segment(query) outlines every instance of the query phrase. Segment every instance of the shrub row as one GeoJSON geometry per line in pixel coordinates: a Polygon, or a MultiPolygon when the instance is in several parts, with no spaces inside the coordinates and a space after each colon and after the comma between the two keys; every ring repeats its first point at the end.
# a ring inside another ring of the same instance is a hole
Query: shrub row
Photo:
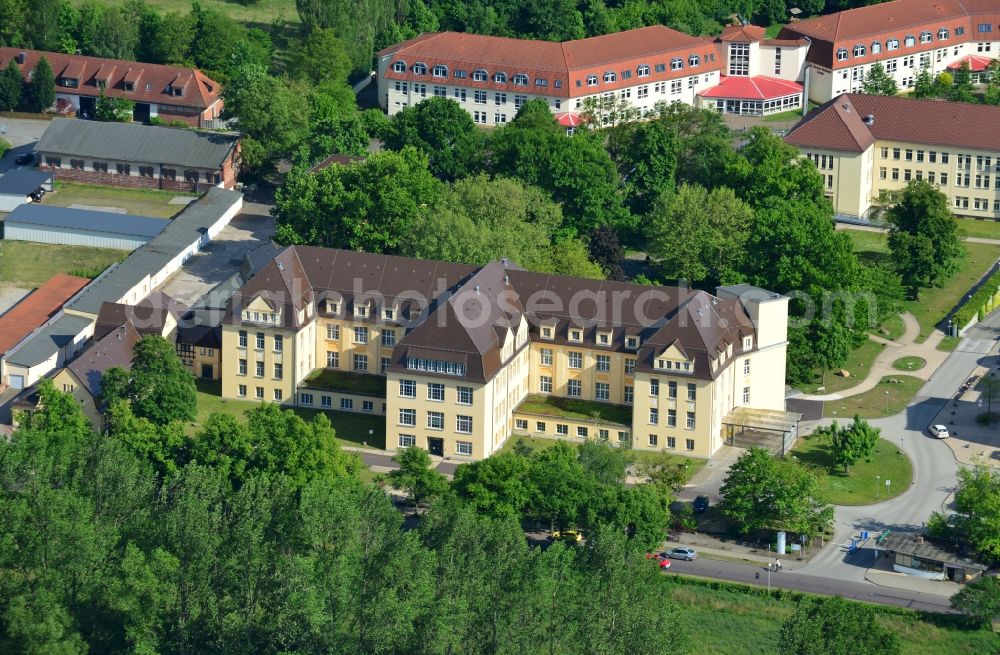
{"type": "Polygon", "coordinates": [[[954,312],[952,322],[960,328],[965,326],[976,316],[981,317],[993,309],[997,300],[996,296],[1000,290],[1000,270],[988,277],[975,293],[969,298],[967,302],[954,312]]]}

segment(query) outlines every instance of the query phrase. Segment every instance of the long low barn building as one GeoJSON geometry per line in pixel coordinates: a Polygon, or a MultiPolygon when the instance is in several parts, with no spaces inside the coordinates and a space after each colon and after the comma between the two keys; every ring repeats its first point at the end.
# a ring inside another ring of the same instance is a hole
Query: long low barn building
{"type": "Polygon", "coordinates": [[[38,171],[25,168],[19,168],[10,171],[0,177],[0,212],[10,212],[22,205],[31,202],[30,196],[40,190],[52,192],[53,173],[49,172],[38,171]]]}
{"type": "Polygon", "coordinates": [[[10,213],[4,221],[4,239],[9,240],[127,250],[134,250],[147,243],[166,228],[170,220],[143,216],[34,204],[27,204],[19,207],[10,213]]]}

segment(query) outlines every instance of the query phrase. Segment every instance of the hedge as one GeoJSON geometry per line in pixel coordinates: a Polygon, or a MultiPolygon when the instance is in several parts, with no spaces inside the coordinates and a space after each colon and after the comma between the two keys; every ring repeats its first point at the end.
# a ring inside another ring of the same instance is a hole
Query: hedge
{"type": "Polygon", "coordinates": [[[955,311],[952,318],[952,323],[960,329],[966,325],[977,316],[981,319],[996,307],[1000,305],[1000,271],[997,271],[988,277],[985,281],[960,308],[955,311]]]}

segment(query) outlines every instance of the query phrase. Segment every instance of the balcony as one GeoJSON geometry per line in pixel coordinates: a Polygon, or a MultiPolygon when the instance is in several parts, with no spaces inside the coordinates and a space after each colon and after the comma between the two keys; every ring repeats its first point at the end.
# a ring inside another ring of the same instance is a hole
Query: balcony
{"type": "Polygon", "coordinates": [[[632,410],[630,406],[568,398],[533,394],[527,397],[519,406],[514,409],[514,413],[548,417],[573,421],[585,421],[597,425],[609,425],[629,428],[632,423],[632,410]]]}
{"type": "Polygon", "coordinates": [[[300,383],[299,387],[355,394],[367,395],[385,399],[386,395],[386,378],[372,374],[364,374],[325,368],[315,370],[300,383]]]}

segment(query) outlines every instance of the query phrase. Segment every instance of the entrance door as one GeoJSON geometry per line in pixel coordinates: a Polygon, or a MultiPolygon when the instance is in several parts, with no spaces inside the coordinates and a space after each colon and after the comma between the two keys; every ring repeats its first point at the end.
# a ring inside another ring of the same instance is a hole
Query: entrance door
{"type": "Polygon", "coordinates": [[[96,98],[81,96],[79,100],[79,107],[78,116],[84,118],[93,119],[95,114],[96,104],[96,98]]]}
{"type": "Polygon", "coordinates": [[[444,453],[444,440],[441,438],[428,437],[428,451],[431,455],[443,457],[444,453]]]}
{"type": "Polygon", "coordinates": [[[214,368],[212,364],[202,364],[201,369],[201,377],[205,379],[213,379],[214,368]]]}

